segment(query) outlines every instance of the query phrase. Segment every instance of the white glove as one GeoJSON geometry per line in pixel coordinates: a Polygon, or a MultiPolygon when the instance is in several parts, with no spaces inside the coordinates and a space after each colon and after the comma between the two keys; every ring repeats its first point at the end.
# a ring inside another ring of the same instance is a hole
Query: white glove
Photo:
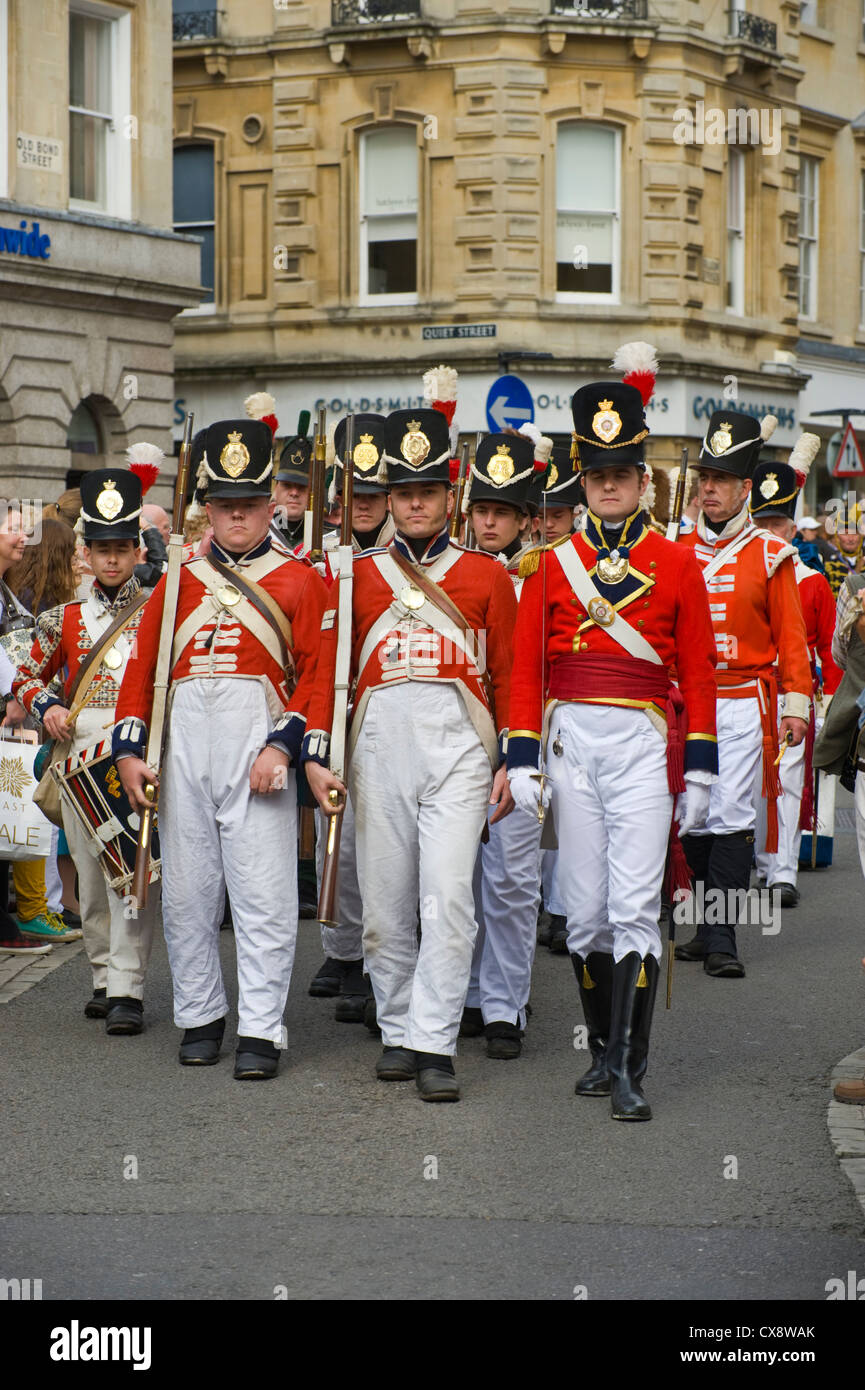
{"type": "Polygon", "coordinates": [[[529,766],[520,766],[509,771],[508,776],[511,793],[517,806],[523,811],[537,818],[538,810],[541,799],[545,808],[549,806],[551,797],[551,787],[548,779],[543,785],[537,779],[537,772],[529,766]]]}
{"type": "Polygon", "coordinates": [[[675,815],[679,822],[679,832],[680,837],[704,826],[708,816],[710,800],[710,787],[701,782],[691,780],[685,775],[686,790],[677,797],[675,815]]]}

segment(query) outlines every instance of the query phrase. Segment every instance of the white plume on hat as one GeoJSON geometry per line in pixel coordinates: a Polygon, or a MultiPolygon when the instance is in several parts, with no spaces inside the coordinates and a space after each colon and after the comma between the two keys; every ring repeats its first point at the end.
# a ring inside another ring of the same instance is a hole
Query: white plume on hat
{"type": "Polygon", "coordinates": [[[423,375],[424,400],[429,407],[436,401],[442,402],[457,401],[457,390],[458,374],[456,369],[443,365],[428,369],[423,375]]]}
{"type": "Polygon", "coordinates": [[[760,425],[760,434],[763,443],[767,443],[777,428],[778,422],[777,415],[768,414],[762,418],[760,425]]]}
{"type": "Polygon", "coordinates": [[[198,465],[196,476],[196,481],[192,500],[185,515],[190,520],[201,516],[204,510],[199,499],[206,491],[208,478],[207,467],[203,458],[198,465]]]}
{"type": "Polygon", "coordinates": [[[800,488],[804,485],[810,471],[811,466],[821,447],[821,438],[814,433],[804,432],[797,441],[788,459],[789,466],[794,469],[801,478],[797,478],[800,488]]]}
{"type": "Polygon", "coordinates": [[[620,345],[615,351],[611,365],[612,369],[622,373],[624,384],[633,385],[640,391],[644,407],[647,406],[653,394],[659,366],[656,351],[653,345],[641,340],[636,340],[620,345]]]}
{"type": "Polygon", "coordinates": [[[546,465],[549,461],[553,446],[553,440],[549,437],[543,435],[538,427],[533,422],[528,422],[519,428],[518,433],[530,439],[534,446],[535,459],[546,465]]]}
{"type": "Polygon", "coordinates": [[[159,467],[165,456],[164,451],[157,445],[145,441],[141,441],[128,446],[126,452],[128,463],[151,464],[159,467]]]}
{"type": "Polygon", "coordinates": [[[261,420],[266,415],[274,414],[276,406],[275,398],[268,392],[256,392],[249,395],[244,402],[244,407],[247,415],[252,419],[261,420]]]}

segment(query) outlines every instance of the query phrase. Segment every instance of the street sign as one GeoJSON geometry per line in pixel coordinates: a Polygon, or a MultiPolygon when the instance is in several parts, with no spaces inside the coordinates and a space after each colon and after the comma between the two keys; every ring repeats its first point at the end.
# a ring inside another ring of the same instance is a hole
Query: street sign
{"type": "Polygon", "coordinates": [[[507,425],[518,430],[523,424],[534,421],[534,402],[528,386],[517,376],[507,374],[498,378],[489,389],[486,401],[486,413],[489,430],[493,432],[501,432],[507,425]]]}
{"type": "Polygon", "coordinates": [[[833,458],[827,449],[827,459],[832,476],[840,478],[865,477],[865,462],[851,420],[848,419],[837,453],[833,458]]]}

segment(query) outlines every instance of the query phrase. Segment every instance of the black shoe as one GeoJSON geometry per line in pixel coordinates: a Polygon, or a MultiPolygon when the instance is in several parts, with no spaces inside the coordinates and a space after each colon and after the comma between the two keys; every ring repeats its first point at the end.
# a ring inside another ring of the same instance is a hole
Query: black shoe
{"type": "Polygon", "coordinates": [[[380,1037],[382,1033],[377,1021],[376,1001],[372,991],[365,1002],[363,1021],[364,1025],[373,1036],[380,1037]]]}
{"type": "Polygon", "coordinates": [[[798,905],[800,898],[800,893],[795,885],[785,882],[777,882],[768,886],[770,893],[780,892],[780,904],[782,908],[794,908],[798,905]]]}
{"type": "Polygon", "coordinates": [[[487,1042],[486,1049],[487,1057],[491,1059],[508,1060],[520,1057],[522,1044],[521,1040],[523,1035],[521,1029],[517,1025],[504,1021],[495,1021],[485,1026],[484,1032],[487,1042]]]}
{"type": "Polygon", "coordinates": [[[81,929],[82,923],[81,916],[70,909],[64,907],[60,913],[61,918],[66,926],[72,929],[81,929]]]}
{"type": "Polygon", "coordinates": [[[553,915],[551,919],[551,925],[549,945],[550,952],[560,954],[567,954],[567,918],[563,915],[553,915]]]}
{"type": "Polygon", "coordinates": [[[353,966],[362,965],[362,961],[341,961],[327,956],[310,984],[308,992],[313,997],[334,997],[339,994],[343,978],[353,966]]]}
{"type": "Polygon", "coordinates": [[[185,1030],[179,1049],[179,1061],[182,1066],[208,1066],[218,1062],[225,1028],[225,1019],[223,1018],[205,1025],[185,1030]]]}
{"type": "Polygon", "coordinates": [[[344,1023],[363,1023],[367,1001],[372,991],[368,976],[364,974],[362,961],[352,962],[352,968],[343,975],[334,1014],[335,1020],[344,1023]]]}
{"type": "Polygon", "coordinates": [[[377,1079],[385,1081],[406,1081],[414,1079],[416,1074],[416,1055],[412,1050],[399,1047],[385,1047],[376,1063],[376,1073],[377,1079]]]}
{"type": "Polygon", "coordinates": [[[459,1031],[459,1036],[466,1037],[475,1037],[484,1034],[484,1023],[481,1009],[467,1006],[463,1010],[459,1031]]]}
{"type": "Polygon", "coordinates": [[[129,997],[106,998],[106,1032],[111,1035],[135,1035],[143,1032],[143,1001],[129,997]]]}
{"type": "Polygon", "coordinates": [[[607,1062],[607,1051],[611,1018],[613,957],[609,953],[591,952],[584,958],[575,954],[571,958],[579,989],[588,1032],[588,1042],[592,1060],[591,1067],[576,1081],[575,1094],[583,1096],[610,1096],[611,1085],[607,1062]]]}
{"type": "Polygon", "coordinates": [[[546,909],[542,908],[539,913],[537,925],[537,934],[536,939],[538,945],[549,947],[553,920],[552,916],[546,909]]]}
{"type": "Polygon", "coordinates": [[[270,1079],[276,1076],[279,1062],[279,1051],[269,1040],[246,1036],[238,1036],[234,1072],[234,1079],[245,1080],[257,1080],[270,1079]]]}
{"type": "Polygon", "coordinates": [[[434,1054],[416,1053],[416,1084],[421,1097],[424,1101],[435,1102],[448,1102],[459,1101],[460,1097],[459,1085],[455,1076],[452,1057],[434,1054]]]}
{"type": "Polygon", "coordinates": [[[704,962],[704,972],[711,976],[721,978],[741,978],[745,976],[745,968],[736,956],[724,953],[713,952],[708,954],[704,962]]]}
{"type": "Polygon", "coordinates": [[[674,956],[676,960],[693,962],[706,959],[708,952],[705,942],[701,937],[696,936],[688,942],[676,945],[674,949],[674,956]]]}
{"type": "Polygon", "coordinates": [[[641,1085],[647,1066],[649,1037],[659,974],[659,962],[649,954],[642,960],[637,952],[630,952],[620,961],[612,964],[612,992],[610,1034],[607,1051],[607,1063],[611,1084],[611,1110],[613,1119],[629,1121],[649,1121],[652,1117],[651,1109],[642,1092],[641,1085]]]}
{"type": "Polygon", "coordinates": [[[84,1017],[101,1019],[106,1017],[108,1011],[107,992],[105,988],[94,989],[92,997],[84,1006],[84,1017]]]}

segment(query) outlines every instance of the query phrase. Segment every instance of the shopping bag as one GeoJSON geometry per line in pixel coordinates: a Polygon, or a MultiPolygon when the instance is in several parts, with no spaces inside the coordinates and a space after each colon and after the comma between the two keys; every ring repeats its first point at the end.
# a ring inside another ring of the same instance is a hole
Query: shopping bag
{"type": "Polygon", "coordinates": [[[27,730],[13,731],[3,727],[0,731],[0,859],[19,861],[45,858],[51,853],[52,827],[32,798],[39,781],[34,774],[34,764],[39,748],[35,732],[27,730]]]}

